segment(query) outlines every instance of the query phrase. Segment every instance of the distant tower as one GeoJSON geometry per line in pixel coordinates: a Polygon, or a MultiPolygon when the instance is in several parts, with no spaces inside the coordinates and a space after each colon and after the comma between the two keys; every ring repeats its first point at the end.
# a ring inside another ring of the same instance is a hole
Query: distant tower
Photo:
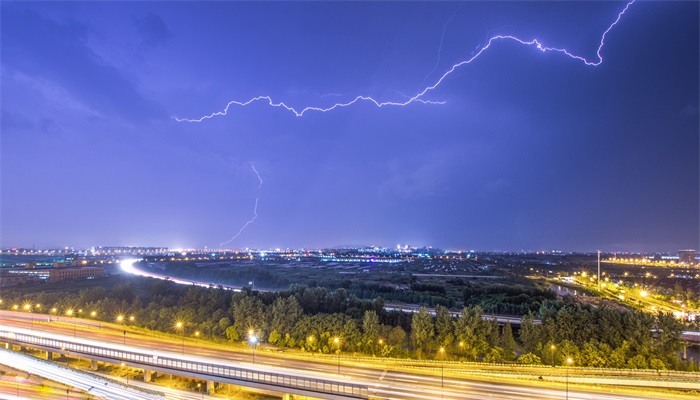
{"type": "Polygon", "coordinates": [[[696,254],[695,250],[679,250],[678,252],[679,262],[681,263],[685,263],[690,265],[695,264],[695,254],[696,254]]]}
{"type": "Polygon", "coordinates": [[[601,253],[599,249],[597,252],[597,261],[598,273],[597,278],[598,288],[598,292],[600,292],[601,288],[601,278],[600,261],[600,257],[601,253]]]}

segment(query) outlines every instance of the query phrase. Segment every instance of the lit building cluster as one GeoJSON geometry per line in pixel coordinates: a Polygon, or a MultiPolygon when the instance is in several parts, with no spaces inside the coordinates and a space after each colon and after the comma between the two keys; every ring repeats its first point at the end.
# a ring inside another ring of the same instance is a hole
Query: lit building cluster
{"type": "Polygon", "coordinates": [[[632,254],[618,257],[617,255],[604,259],[602,262],[618,264],[637,265],[663,267],[693,267],[700,268],[700,264],[695,250],[679,250],[677,255],[659,254],[650,255],[636,254],[632,254]]]}

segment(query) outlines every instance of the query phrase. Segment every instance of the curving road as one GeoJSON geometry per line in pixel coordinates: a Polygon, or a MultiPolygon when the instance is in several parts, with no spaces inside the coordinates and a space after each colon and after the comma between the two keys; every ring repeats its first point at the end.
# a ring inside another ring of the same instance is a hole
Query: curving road
{"type": "MultiPolygon", "coordinates": [[[[397,364],[384,368],[341,360],[339,377],[337,364],[327,357],[320,360],[310,356],[306,359],[283,357],[279,355],[257,351],[254,366],[251,353],[222,347],[207,347],[185,342],[184,357],[195,357],[199,359],[216,359],[253,369],[274,369],[287,374],[313,375],[322,378],[354,382],[368,385],[373,396],[384,399],[550,399],[564,399],[566,395],[563,376],[557,377],[563,382],[534,386],[459,376],[465,369],[446,362],[443,375],[442,365],[438,362],[430,367],[407,369],[397,364]]],[[[183,352],[182,342],[130,333],[124,338],[121,330],[108,327],[99,330],[80,330],[76,340],[82,338],[134,348],[150,350],[158,349],[158,353],[167,352],[174,357],[183,352]]],[[[30,323],[19,320],[10,320],[4,317],[1,324],[27,328],[33,327],[34,332],[48,332],[61,334],[73,340],[73,328],[71,324],[57,323],[30,323]]],[[[641,394],[637,396],[624,395],[569,389],[568,398],[573,400],[594,399],[610,400],[615,399],[651,399],[664,398],[641,394]]]]}

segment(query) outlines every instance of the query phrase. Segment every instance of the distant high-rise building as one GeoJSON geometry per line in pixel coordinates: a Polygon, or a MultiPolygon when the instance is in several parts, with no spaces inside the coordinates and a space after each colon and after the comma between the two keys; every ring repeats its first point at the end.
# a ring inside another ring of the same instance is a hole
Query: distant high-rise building
{"type": "Polygon", "coordinates": [[[694,250],[679,250],[678,252],[679,262],[682,263],[691,264],[695,264],[695,259],[696,251],[694,250]]]}

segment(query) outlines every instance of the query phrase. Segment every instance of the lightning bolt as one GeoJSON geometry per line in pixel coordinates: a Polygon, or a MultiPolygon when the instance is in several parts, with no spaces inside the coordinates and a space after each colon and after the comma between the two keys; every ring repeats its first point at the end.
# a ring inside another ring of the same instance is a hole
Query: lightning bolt
{"type": "Polygon", "coordinates": [[[357,96],[353,100],[343,103],[336,103],[329,107],[308,106],[299,110],[282,102],[276,102],[269,96],[258,96],[246,101],[239,101],[233,100],[227,103],[226,107],[221,111],[216,112],[195,119],[172,117],[178,122],[199,122],[219,116],[225,116],[233,105],[244,107],[252,103],[265,100],[269,106],[286,109],[299,118],[309,111],[328,112],[338,108],[347,107],[359,102],[369,102],[380,108],[388,106],[406,106],[413,103],[434,104],[440,105],[447,103],[443,101],[434,101],[421,99],[426,94],[440,86],[446,78],[459,68],[465,65],[470,64],[477,59],[495,43],[501,41],[513,41],[526,46],[533,46],[542,53],[551,52],[563,54],[572,59],[583,62],[587,66],[598,66],[604,61],[601,53],[607,35],[618,23],[629,8],[636,0],[631,0],[626,5],[623,10],[618,13],[617,18],[608,27],[601,36],[600,43],[596,52],[597,60],[589,60],[582,56],[574,54],[564,48],[560,48],[544,46],[538,39],[526,40],[510,35],[499,35],[493,36],[471,57],[455,64],[450,68],[432,85],[426,87],[421,91],[404,101],[385,101],[381,102],[369,96],[357,96]]]}
{"type": "Polygon", "coordinates": [[[258,196],[256,198],[254,207],[253,212],[253,217],[243,225],[237,233],[233,237],[228,240],[224,242],[220,243],[219,247],[222,247],[227,244],[238,238],[247,227],[256,220],[258,216],[257,212],[259,200],[259,192],[263,184],[263,181],[259,173],[253,164],[251,163],[251,167],[254,172],[259,180],[258,192],[258,196]]]}
{"type": "Polygon", "coordinates": [[[422,87],[431,75],[436,71],[439,64],[443,45],[444,37],[448,26],[455,17],[457,13],[461,8],[463,4],[459,4],[461,5],[455,10],[447,21],[443,23],[443,28],[438,49],[436,62],[433,68],[424,78],[419,87],[422,87]]]}

